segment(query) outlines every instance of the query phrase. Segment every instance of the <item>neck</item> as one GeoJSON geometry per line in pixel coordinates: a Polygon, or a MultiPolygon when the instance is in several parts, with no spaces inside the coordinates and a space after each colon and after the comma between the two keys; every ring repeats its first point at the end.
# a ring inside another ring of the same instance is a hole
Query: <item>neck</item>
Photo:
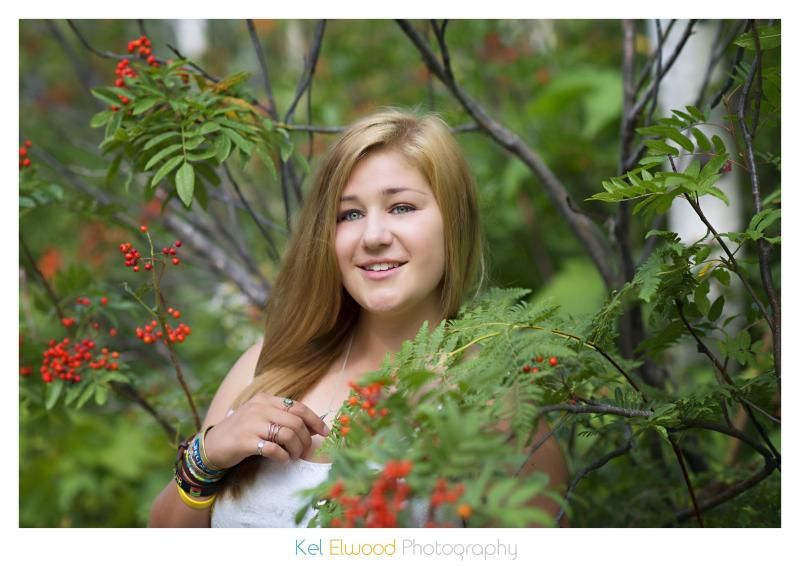
{"type": "Polygon", "coordinates": [[[423,323],[427,320],[430,332],[442,321],[443,317],[436,309],[421,310],[406,316],[396,316],[390,317],[377,313],[372,313],[362,309],[354,334],[349,365],[356,362],[367,371],[373,371],[379,368],[387,353],[397,353],[405,340],[413,340],[418,333],[423,323]]]}

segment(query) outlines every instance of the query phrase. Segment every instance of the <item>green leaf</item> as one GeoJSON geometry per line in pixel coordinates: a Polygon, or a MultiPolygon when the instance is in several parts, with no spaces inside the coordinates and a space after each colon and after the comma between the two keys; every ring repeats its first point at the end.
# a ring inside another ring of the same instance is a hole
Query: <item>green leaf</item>
{"type": "Polygon", "coordinates": [[[101,127],[107,123],[113,116],[114,112],[108,110],[97,113],[93,116],[90,122],[90,127],[95,128],[101,127]]]}
{"type": "Polygon", "coordinates": [[[189,207],[191,203],[194,191],[195,179],[194,167],[187,161],[182,166],[176,174],[176,183],[178,194],[180,198],[186,207],[189,207]]]}
{"type": "Polygon", "coordinates": [[[694,151],[694,145],[690,139],[686,136],[682,134],[678,131],[674,129],[669,129],[667,134],[666,134],[668,138],[675,142],[686,150],[690,152],[694,151]]]}
{"type": "Polygon", "coordinates": [[[709,140],[705,135],[700,129],[695,127],[695,128],[690,129],[696,141],[698,148],[703,152],[709,152],[712,146],[709,140]]]}
{"type": "Polygon", "coordinates": [[[198,135],[204,136],[210,133],[218,131],[222,128],[217,122],[213,122],[209,121],[210,122],[206,122],[196,131],[198,135]]]}
{"type": "Polygon", "coordinates": [[[166,147],[162,149],[151,158],[147,163],[144,168],[145,171],[149,170],[166,157],[171,154],[174,153],[182,148],[182,144],[178,143],[166,147]]]}
{"type": "Polygon", "coordinates": [[[222,129],[223,134],[227,137],[245,154],[250,155],[252,151],[252,144],[243,138],[239,133],[234,130],[227,128],[222,129]]]}
{"type": "Polygon", "coordinates": [[[143,113],[151,108],[158,103],[161,99],[153,98],[145,98],[137,101],[133,106],[133,115],[138,115],[143,113]]]}
{"type": "Polygon", "coordinates": [[[725,268],[717,268],[712,272],[712,276],[713,276],[722,284],[726,287],[730,285],[730,272],[725,268]]]}
{"type": "Polygon", "coordinates": [[[85,403],[93,396],[97,387],[96,382],[92,382],[85,387],[85,388],[78,399],[76,405],[76,409],[82,408],[85,403]]]}
{"type": "Polygon", "coordinates": [[[106,403],[108,395],[108,387],[104,386],[98,384],[95,390],[95,401],[97,405],[103,405],[106,403]]]}
{"type": "Polygon", "coordinates": [[[100,100],[107,103],[111,105],[119,105],[120,103],[119,98],[112,93],[109,89],[105,88],[96,88],[91,90],[91,94],[100,100]]]}
{"type": "Polygon", "coordinates": [[[709,311],[710,307],[710,303],[707,296],[710,288],[710,281],[707,277],[695,288],[694,297],[695,303],[701,314],[706,315],[709,311]]]}
{"type": "Polygon", "coordinates": [[[105,135],[105,139],[112,138],[121,126],[122,118],[122,112],[118,111],[116,112],[112,112],[113,115],[106,125],[105,135]]]}
{"type": "Polygon", "coordinates": [[[180,136],[180,132],[176,131],[169,131],[156,136],[148,141],[143,148],[145,151],[172,137],[180,136]]]}
{"type": "MultiPolygon", "coordinates": [[[[759,45],[762,50],[768,50],[780,47],[781,43],[781,32],[780,25],[764,27],[758,28],[759,45]]],[[[742,47],[747,50],[754,51],[756,49],[754,37],[752,31],[748,31],[737,38],[734,42],[735,45],[742,47]]]]}
{"type": "Polygon", "coordinates": [[[724,307],[725,299],[723,295],[720,295],[714,302],[709,309],[707,317],[712,322],[716,321],[720,316],[724,307]]]}
{"type": "Polygon", "coordinates": [[[106,188],[110,187],[117,175],[119,170],[123,155],[120,151],[115,157],[105,177],[104,183],[106,188]]]}
{"type": "Polygon", "coordinates": [[[48,384],[47,387],[48,388],[46,396],[45,408],[49,411],[54,407],[64,387],[64,381],[60,379],[56,379],[56,380],[48,384]]]}
{"type": "Polygon", "coordinates": [[[150,184],[153,188],[160,182],[163,177],[170,173],[183,160],[183,155],[179,155],[173,157],[169,160],[157,171],[150,184]]]}
{"type": "Polygon", "coordinates": [[[227,159],[230,153],[231,149],[231,139],[224,135],[221,135],[216,138],[214,143],[216,158],[217,162],[221,164],[227,159]]]}

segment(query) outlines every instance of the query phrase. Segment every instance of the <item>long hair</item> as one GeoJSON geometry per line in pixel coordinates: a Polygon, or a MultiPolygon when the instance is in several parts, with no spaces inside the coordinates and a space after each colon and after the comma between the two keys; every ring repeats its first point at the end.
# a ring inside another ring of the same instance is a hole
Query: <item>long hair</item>
{"type": "MultiPolygon", "coordinates": [[[[361,307],[344,288],[335,250],[336,219],[339,200],[355,165],[369,153],[381,149],[397,150],[424,175],[431,188],[441,212],[444,228],[445,269],[441,285],[441,308],[445,319],[453,319],[469,294],[481,292],[486,279],[483,236],[480,226],[476,186],[466,160],[446,123],[434,114],[421,115],[391,109],[373,114],[353,124],[328,149],[322,158],[303,207],[281,269],[266,305],[264,338],[253,381],[235,400],[234,409],[261,391],[277,396],[300,399],[314,386],[344,349],[347,339],[355,327],[361,307]]],[[[247,458],[228,472],[223,489],[235,497],[254,479],[261,457],[247,458]]]]}

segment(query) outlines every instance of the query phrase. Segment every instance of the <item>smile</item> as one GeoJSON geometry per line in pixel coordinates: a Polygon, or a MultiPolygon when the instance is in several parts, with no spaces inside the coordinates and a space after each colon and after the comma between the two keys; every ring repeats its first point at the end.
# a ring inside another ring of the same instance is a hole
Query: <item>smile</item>
{"type": "Polygon", "coordinates": [[[360,268],[363,274],[367,279],[374,280],[380,280],[385,279],[391,277],[399,271],[405,264],[400,264],[399,266],[385,270],[381,271],[371,271],[364,268],[360,268]]]}

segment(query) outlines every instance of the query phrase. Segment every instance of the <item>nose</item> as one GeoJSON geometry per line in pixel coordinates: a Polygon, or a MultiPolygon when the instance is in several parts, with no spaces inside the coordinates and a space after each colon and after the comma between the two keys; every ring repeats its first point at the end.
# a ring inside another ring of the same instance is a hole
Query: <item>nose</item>
{"type": "Polygon", "coordinates": [[[393,235],[388,225],[388,221],[379,214],[369,214],[366,219],[364,232],[362,235],[363,246],[367,249],[372,249],[390,245],[392,244],[393,235]]]}

